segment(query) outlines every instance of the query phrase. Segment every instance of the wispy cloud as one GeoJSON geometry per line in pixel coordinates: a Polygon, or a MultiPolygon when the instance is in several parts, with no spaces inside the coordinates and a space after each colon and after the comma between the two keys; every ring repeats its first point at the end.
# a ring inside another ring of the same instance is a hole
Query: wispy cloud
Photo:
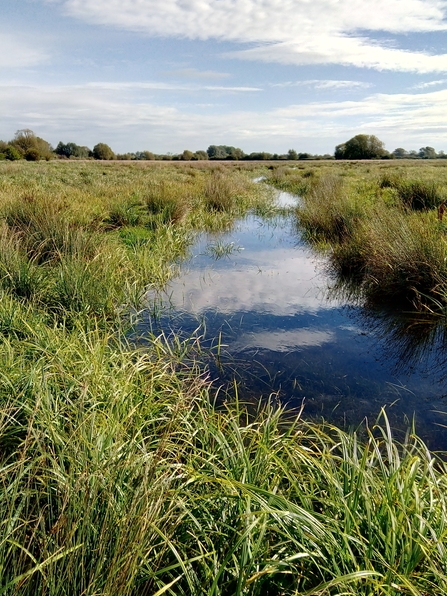
{"type": "Polygon", "coordinates": [[[247,151],[263,150],[283,152],[290,147],[320,153],[332,152],[335,145],[360,132],[375,134],[384,141],[390,150],[398,146],[416,148],[429,144],[438,149],[446,149],[447,127],[447,90],[401,94],[373,94],[359,100],[303,102],[274,109],[255,110],[220,109],[217,118],[215,111],[203,108],[203,94],[200,94],[200,104],[189,104],[187,113],[174,105],[163,105],[152,98],[147,98],[137,89],[128,86],[97,84],[54,86],[1,85],[0,90],[0,103],[2,110],[0,138],[9,139],[18,128],[30,128],[53,143],[72,140],[80,144],[92,145],[100,141],[108,142],[117,152],[147,148],[157,151],[179,151],[185,148],[205,148],[212,143],[240,146],[247,151]]]}
{"type": "Polygon", "coordinates": [[[0,32],[0,47],[3,49],[0,53],[0,69],[9,69],[25,67],[32,67],[45,62],[48,58],[48,53],[35,42],[31,42],[29,39],[25,39],[21,36],[8,33],[0,32]]]}
{"type": "Polygon", "coordinates": [[[64,0],[62,4],[67,14],[95,23],[142,32],[152,36],[179,37],[194,39],[213,39],[250,44],[251,48],[243,48],[227,55],[238,58],[292,64],[338,64],[387,70],[423,73],[436,72],[447,72],[447,54],[434,55],[400,47],[375,36],[376,31],[396,34],[447,30],[445,15],[447,4],[444,0],[376,0],[373,6],[365,6],[365,0],[344,0],[338,3],[331,0],[296,0],[292,1],[272,0],[147,0],[64,0]]]}
{"type": "Polygon", "coordinates": [[[412,85],[412,89],[425,89],[445,84],[447,83],[447,79],[442,79],[438,80],[420,83],[413,86],[412,85]]]}
{"type": "Polygon", "coordinates": [[[288,82],[273,84],[272,87],[311,87],[315,89],[329,90],[340,89],[366,89],[374,86],[370,83],[360,81],[342,80],[320,80],[314,79],[312,80],[308,80],[288,82]]]}
{"type": "Polygon", "coordinates": [[[161,74],[166,76],[178,78],[190,79],[209,80],[216,79],[214,80],[228,78],[231,74],[226,73],[208,70],[204,71],[199,70],[195,68],[181,68],[176,70],[166,71],[161,74]]]}
{"type": "Polygon", "coordinates": [[[185,91],[189,92],[208,91],[226,92],[231,93],[244,92],[255,92],[262,91],[260,87],[240,86],[209,85],[201,84],[191,85],[170,83],[155,81],[139,81],[135,82],[96,82],[88,83],[79,86],[83,87],[110,90],[136,90],[169,91],[185,91]]]}

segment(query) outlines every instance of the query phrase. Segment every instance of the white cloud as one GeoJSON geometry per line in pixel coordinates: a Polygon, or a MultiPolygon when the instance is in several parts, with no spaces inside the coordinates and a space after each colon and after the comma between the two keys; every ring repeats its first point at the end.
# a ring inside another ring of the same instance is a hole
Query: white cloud
{"type": "Polygon", "coordinates": [[[33,43],[21,36],[0,32],[0,46],[2,50],[0,53],[0,69],[9,69],[35,66],[46,61],[48,57],[46,53],[43,49],[39,48],[37,44],[33,43]]]}
{"type": "Polygon", "coordinates": [[[304,86],[311,87],[315,89],[326,89],[330,90],[339,89],[365,89],[374,86],[370,83],[360,81],[342,80],[318,80],[314,79],[312,80],[307,80],[274,84],[271,86],[276,87],[287,87],[304,86]]]}
{"type": "Polygon", "coordinates": [[[138,82],[99,82],[87,83],[79,87],[93,88],[107,90],[137,90],[182,91],[192,91],[196,92],[205,91],[214,91],[234,93],[235,92],[255,92],[263,90],[258,87],[204,85],[183,85],[154,81],[140,81],[138,82]]]}
{"type": "Polygon", "coordinates": [[[194,79],[222,79],[227,78],[231,75],[229,73],[225,73],[214,71],[201,71],[195,68],[182,68],[173,70],[162,73],[167,76],[179,78],[194,79]]]}
{"type": "MultiPolygon", "coordinates": [[[[332,152],[335,145],[360,132],[377,135],[391,150],[398,146],[413,148],[429,145],[446,150],[447,126],[447,90],[401,94],[374,94],[356,101],[324,101],[304,103],[260,111],[203,107],[205,92],[198,93],[199,103],[188,105],[187,111],[155,101],[152,93],[144,93],[146,83],[129,85],[98,83],[94,84],[59,86],[23,86],[3,84],[0,88],[0,104],[2,108],[2,120],[0,138],[10,139],[16,129],[29,127],[52,143],[73,141],[91,146],[101,141],[109,143],[116,152],[149,149],[159,152],[205,148],[211,143],[241,146],[246,152],[261,150],[284,152],[290,147],[305,151],[325,153],[332,152]]],[[[178,100],[179,94],[169,93],[178,100]]]]}
{"type": "Polygon", "coordinates": [[[412,85],[412,89],[425,89],[436,86],[442,85],[447,83],[447,79],[440,79],[442,80],[438,80],[420,83],[413,86],[412,85]]]}
{"type": "Polygon", "coordinates": [[[332,0],[213,0],[75,0],[64,0],[63,5],[68,14],[90,22],[142,32],[153,36],[176,37],[205,40],[214,39],[249,44],[253,46],[228,54],[234,57],[294,64],[339,64],[370,68],[423,73],[447,71],[447,54],[436,55],[398,48],[391,44],[374,38],[374,32],[405,33],[443,31],[447,29],[445,18],[446,2],[442,0],[374,0],[344,0],[340,2],[332,0]]]}

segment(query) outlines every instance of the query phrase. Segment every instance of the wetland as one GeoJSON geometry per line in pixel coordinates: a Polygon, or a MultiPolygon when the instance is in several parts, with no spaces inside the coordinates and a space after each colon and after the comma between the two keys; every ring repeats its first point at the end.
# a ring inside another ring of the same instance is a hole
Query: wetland
{"type": "Polygon", "coordinates": [[[437,209],[446,196],[447,169],[438,163],[286,163],[96,163],[77,161],[0,164],[0,593],[10,595],[175,596],[447,595],[447,476],[444,408],[447,283],[446,229],[437,209]]]}

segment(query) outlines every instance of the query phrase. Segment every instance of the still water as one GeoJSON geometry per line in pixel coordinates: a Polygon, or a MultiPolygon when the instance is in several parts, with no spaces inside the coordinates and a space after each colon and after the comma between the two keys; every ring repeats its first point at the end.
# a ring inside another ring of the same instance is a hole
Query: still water
{"type": "Polygon", "coordinates": [[[217,385],[227,387],[237,380],[239,395],[248,400],[274,395],[276,399],[292,408],[304,405],[304,416],[319,420],[324,419],[346,427],[355,427],[366,418],[373,424],[381,408],[385,407],[393,428],[404,431],[415,417],[417,431],[433,449],[447,449],[447,387],[446,367],[447,341],[438,321],[403,313],[369,309],[360,303],[344,298],[329,275],[326,260],[311,251],[301,237],[291,213],[298,198],[280,192],[277,203],[290,209],[290,213],[267,220],[251,215],[237,223],[231,231],[217,235],[202,234],[193,247],[190,258],[181,266],[181,274],[169,284],[162,293],[148,296],[148,305],[139,328],[139,333],[173,333],[192,338],[199,336],[204,350],[201,356],[217,385]]]}

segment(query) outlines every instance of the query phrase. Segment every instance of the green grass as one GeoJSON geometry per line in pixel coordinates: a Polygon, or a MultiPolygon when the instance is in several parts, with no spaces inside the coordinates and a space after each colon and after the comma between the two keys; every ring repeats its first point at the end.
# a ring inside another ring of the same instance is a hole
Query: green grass
{"type": "MultiPolygon", "coordinates": [[[[377,424],[348,433],[329,425],[311,423],[267,403],[254,412],[236,399],[216,408],[224,399],[213,389],[200,364],[200,345],[174,338],[150,336],[142,349],[127,340],[132,313],[140,307],[147,288],[160,288],[171,277],[197,231],[224,229],[248,209],[271,213],[271,196],[249,180],[253,174],[237,164],[214,171],[207,166],[51,163],[0,164],[0,588],[0,594],[27,596],[136,596],[169,594],[183,596],[337,596],[447,595],[446,514],[447,496],[445,456],[430,453],[411,428],[406,437],[394,438],[384,412],[377,424]]],[[[332,212],[326,224],[338,246],[348,246],[362,227],[362,210],[354,188],[368,197],[368,213],[374,213],[374,196],[396,209],[388,188],[379,189],[376,173],[360,181],[345,168],[342,182],[327,179],[324,168],[311,175],[307,163],[303,175],[311,197],[324,190],[327,209],[334,203],[345,213],[340,221],[332,212]]],[[[425,224],[442,233],[430,213],[408,215],[401,207],[397,229],[417,229],[428,260],[439,250],[424,241],[425,224]]],[[[371,230],[369,254],[388,229],[386,247],[397,234],[391,223],[376,217],[375,237],[371,230]]],[[[230,247],[221,246],[215,252],[224,255],[230,247]]]]}
{"type": "Polygon", "coordinates": [[[357,294],[370,302],[400,305],[406,304],[418,310],[432,309],[436,303],[443,312],[447,304],[447,242],[445,224],[438,220],[437,208],[447,195],[447,168],[442,164],[387,164],[362,162],[338,164],[316,164],[312,170],[309,166],[299,174],[296,170],[282,172],[279,184],[275,173],[271,178],[272,184],[301,194],[302,200],[297,212],[298,225],[303,229],[308,240],[328,253],[331,270],[339,280],[346,280],[352,290],[356,287],[357,294]]]}

